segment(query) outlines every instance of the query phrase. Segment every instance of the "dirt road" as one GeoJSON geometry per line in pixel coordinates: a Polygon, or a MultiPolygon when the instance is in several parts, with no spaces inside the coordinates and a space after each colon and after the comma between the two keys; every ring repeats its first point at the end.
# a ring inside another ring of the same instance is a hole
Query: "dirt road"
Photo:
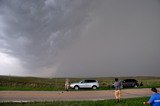
{"type": "MultiPolygon", "coordinates": [[[[114,99],[114,90],[108,90],[94,91],[94,90],[92,91],[59,91],[0,91],[0,102],[10,102],[8,101],[17,102],[21,101],[24,102],[42,101],[55,101],[59,100],[59,101],[76,100],[101,100],[110,99],[114,99]]],[[[151,94],[151,93],[150,89],[146,88],[142,89],[128,89],[122,90],[122,98],[130,98],[137,97],[150,96],[151,94]]],[[[159,89],[160,91],[160,88],[159,89]]]]}

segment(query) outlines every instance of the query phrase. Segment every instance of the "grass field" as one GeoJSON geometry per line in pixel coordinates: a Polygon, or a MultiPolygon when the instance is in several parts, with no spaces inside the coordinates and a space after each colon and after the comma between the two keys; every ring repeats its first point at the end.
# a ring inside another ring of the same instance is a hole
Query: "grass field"
{"type": "Polygon", "coordinates": [[[126,99],[122,99],[120,103],[116,103],[115,100],[107,100],[91,101],[62,101],[46,102],[39,102],[23,103],[11,103],[13,102],[7,103],[0,103],[1,106],[144,106],[143,103],[143,102],[148,100],[150,98],[148,97],[144,97],[140,98],[136,98],[126,99]]]}
{"type": "MultiPolygon", "coordinates": [[[[35,90],[42,91],[58,91],[64,90],[64,82],[65,78],[45,78],[27,77],[23,77],[5,76],[0,76],[0,90],[13,90],[30,91],[37,91],[35,90]]],[[[143,88],[160,87],[160,77],[131,77],[137,79],[139,82],[143,82],[144,86],[140,87],[143,88]]],[[[105,78],[90,78],[93,79],[97,79],[99,81],[100,85],[100,86],[99,90],[114,89],[109,86],[114,82],[114,78],[112,77],[107,77],[105,78]]],[[[77,82],[86,78],[70,78],[70,82],[77,82]]],[[[130,77],[121,77],[118,79],[122,80],[128,78],[132,78],[130,77]]]]}

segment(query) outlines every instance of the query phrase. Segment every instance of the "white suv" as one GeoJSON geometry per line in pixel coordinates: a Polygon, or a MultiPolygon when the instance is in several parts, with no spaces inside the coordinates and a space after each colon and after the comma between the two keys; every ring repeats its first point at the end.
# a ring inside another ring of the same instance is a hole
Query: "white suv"
{"type": "Polygon", "coordinates": [[[83,80],[77,83],[72,83],[70,84],[70,88],[75,88],[73,89],[78,90],[80,88],[88,88],[97,89],[99,86],[99,84],[97,80],[83,80]]]}

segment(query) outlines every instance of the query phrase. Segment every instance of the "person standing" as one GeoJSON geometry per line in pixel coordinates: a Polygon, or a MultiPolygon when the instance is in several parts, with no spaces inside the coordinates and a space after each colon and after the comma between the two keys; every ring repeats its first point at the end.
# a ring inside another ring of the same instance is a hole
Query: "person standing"
{"type": "Polygon", "coordinates": [[[121,81],[118,80],[118,78],[115,78],[115,83],[113,84],[115,88],[115,96],[117,103],[120,102],[121,94],[121,88],[122,84],[121,81]]]}
{"type": "Polygon", "coordinates": [[[69,89],[69,79],[67,77],[65,80],[65,90],[68,91],[69,89]]]}
{"type": "Polygon", "coordinates": [[[148,102],[143,102],[143,104],[151,104],[153,106],[160,106],[160,95],[155,87],[154,87],[152,88],[151,89],[152,93],[153,93],[150,98],[148,102]]]}

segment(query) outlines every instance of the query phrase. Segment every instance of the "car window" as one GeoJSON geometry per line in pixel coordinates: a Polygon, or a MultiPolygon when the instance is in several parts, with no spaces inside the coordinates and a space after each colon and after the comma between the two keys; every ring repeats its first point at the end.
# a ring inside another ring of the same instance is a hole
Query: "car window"
{"type": "Polygon", "coordinates": [[[81,83],[85,83],[85,80],[81,81],[79,82],[81,83]]]}
{"type": "Polygon", "coordinates": [[[127,82],[133,82],[133,80],[132,79],[128,79],[127,82]]]}
{"type": "Polygon", "coordinates": [[[91,83],[93,81],[90,80],[86,80],[87,83],[91,83]]]}
{"type": "Polygon", "coordinates": [[[129,82],[128,78],[127,80],[122,81],[124,82],[129,82]]]}
{"type": "Polygon", "coordinates": [[[136,80],[134,79],[130,79],[130,82],[136,82],[136,80]]]}
{"type": "Polygon", "coordinates": [[[85,83],[88,83],[88,80],[85,80],[85,83]]]}
{"type": "Polygon", "coordinates": [[[122,82],[138,82],[134,79],[127,79],[122,82]]]}
{"type": "Polygon", "coordinates": [[[91,83],[96,82],[96,80],[85,80],[85,83],[91,83]]]}
{"type": "Polygon", "coordinates": [[[87,80],[84,80],[84,83],[89,83],[91,81],[87,80]]]}

